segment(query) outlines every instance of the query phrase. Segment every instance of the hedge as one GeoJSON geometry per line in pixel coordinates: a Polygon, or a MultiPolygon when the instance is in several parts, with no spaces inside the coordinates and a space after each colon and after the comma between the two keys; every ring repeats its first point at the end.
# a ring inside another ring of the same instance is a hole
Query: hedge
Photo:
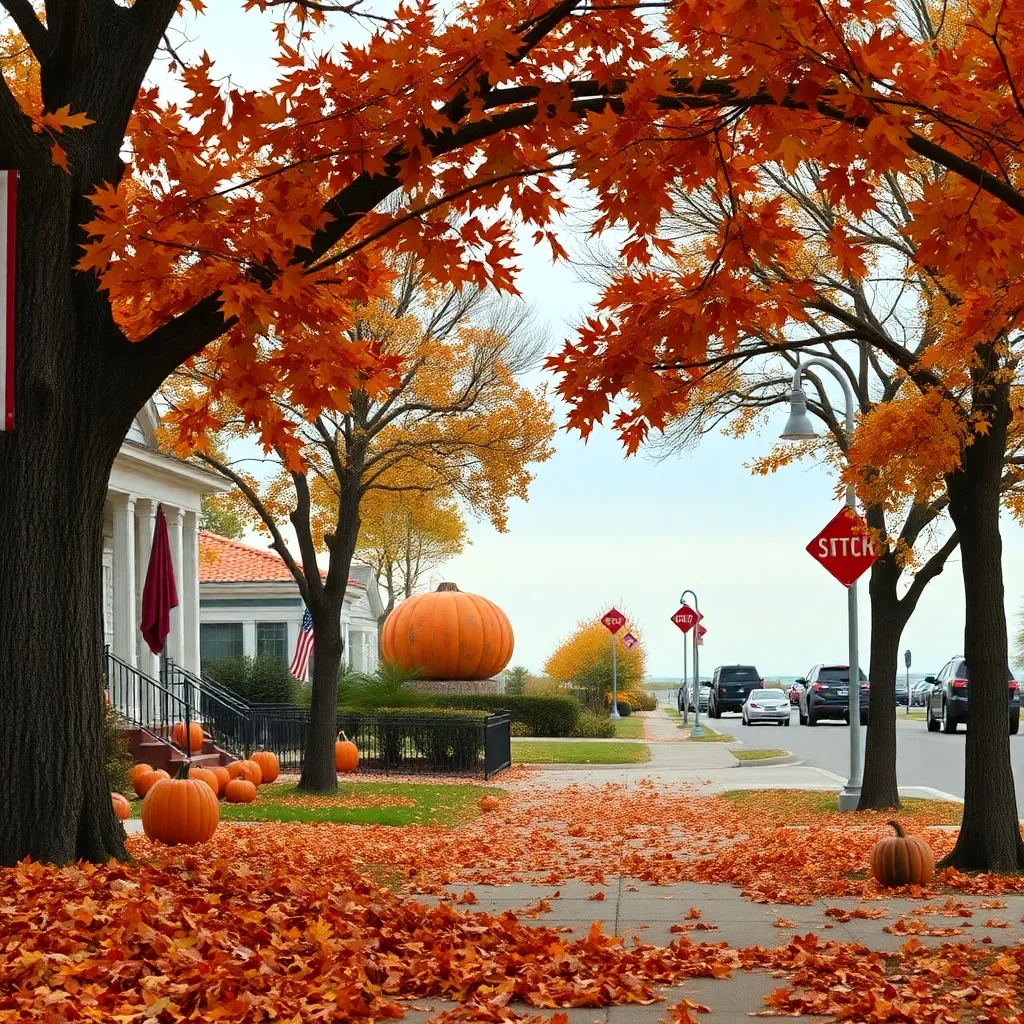
{"type": "Polygon", "coordinates": [[[514,723],[518,722],[530,729],[532,735],[547,737],[570,737],[578,725],[581,709],[579,702],[575,697],[560,695],[541,696],[497,694],[454,694],[438,695],[438,707],[510,712],[514,723]]]}
{"type": "Polygon", "coordinates": [[[608,716],[584,709],[574,732],[574,736],[588,738],[612,738],[615,734],[615,724],[608,716]]]}

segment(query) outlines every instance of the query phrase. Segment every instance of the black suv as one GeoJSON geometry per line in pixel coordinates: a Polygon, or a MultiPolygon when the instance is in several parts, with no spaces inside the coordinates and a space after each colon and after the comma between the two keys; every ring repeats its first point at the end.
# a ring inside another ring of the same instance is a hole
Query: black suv
{"type": "MultiPolygon", "coordinates": [[[[936,677],[926,677],[925,681],[932,684],[932,689],[925,696],[927,730],[934,732],[941,730],[946,733],[955,733],[960,722],[967,724],[969,707],[969,682],[966,662],[962,656],[955,656],[944,666],[936,677]]],[[[1018,683],[1014,680],[1011,672],[1007,668],[1009,729],[1010,734],[1017,734],[1020,723],[1020,693],[1018,683]]]]}
{"type": "MultiPolygon", "coordinates": [[[[800,724],[813,726],[823,719],[841,719],[849,723],[849,699],[850,671],[848,665],[815,665],[805,678],[796,681],[805,685],[799,697],[798,708],[800,724]]],[[[869,682],[862,669],[859,673],[860,683],[860,722],[865,726],[868,722],[869,682]]]]}
{"type": "Polygon", "coordinates": [[[709,698],[709,717],[720,718],[723,712],[730,711],[741,713],[744,702],[751,691],[762,687],[763,681],[755,667],[751,665],[734,665],[730,666],[720,666],[715,669],[712,679],[709,698]]]}

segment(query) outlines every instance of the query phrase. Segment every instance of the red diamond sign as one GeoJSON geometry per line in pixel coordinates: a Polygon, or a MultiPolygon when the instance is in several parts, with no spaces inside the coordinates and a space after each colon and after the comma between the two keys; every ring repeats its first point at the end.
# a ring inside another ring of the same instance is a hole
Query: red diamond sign
{"type": "Polygon", "coordinates": [[[701,621],[703,617],[700,613],[688,605],[684,604],[672,615],[671,619],[684,634],[688,632],[701,621]]]}
{"type": "Polygon", "coordinates": [[[707,629],[701,624],[698,624],[697,629],[697,634],[698,638],[702,638],[707,633],[707,629]]]}
{"type": "Polygon", "coordinates": [[[623,645],[628,649],[630,649],[638,643],[638,638],[628,631],[622,639],[623,645]]]}
{"type": "Polygon", "coordinates": [[[840,511],[810,543],[806,550],[828,570],[844,586],[849,587],[873,564],[879,554],[875,547],[866,523],[857,513],[845,505],[840,511]]]}
{"type": "Polygon", "coordinates": [[[626,624],[626,617],[614,607],[609,611],[600,620],[605,627],[614,635],[626,624]]]}

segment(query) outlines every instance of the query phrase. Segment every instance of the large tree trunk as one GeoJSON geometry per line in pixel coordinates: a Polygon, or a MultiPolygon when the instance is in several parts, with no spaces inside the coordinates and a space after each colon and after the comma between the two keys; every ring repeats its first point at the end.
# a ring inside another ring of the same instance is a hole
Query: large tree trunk
{"type": "Polygon", "coordinates": [[[899,808],[897,769],[895,676],[900,640],[906,619],[897,596],[896,588],[900,570],[892,553],[887,553],[872,566],[870,581],[870,610],[871,614],[869,723],[866,736],[862,788],[858,810],[899,808]]]}
{"type": "Polygon", "coordinates": [[[131,423],[130,394],[115,400],[102,359],[109,340],[97,301],[84,301],[85,289],[73,282],[70,189],[42,173],[23,176],[19,200],[17,283],[16,428],[0,435],[0,847],[0,864],[10,865],[27,856],[60,865],[78,858],[96,861],[125,857],[124,831],[113,813],[105,767],[103,719],[102,526],[106,486],[112,461],[131,423]]]}
{"type": "Polygon", "coordinates": [[[997,364],[991,351],[979,351],[985,377],[975,382],[974,405],[989,420],[987,432],[975,434],[971,444],[963,449],[962,470],[947,477],[950,512],[960,538],[966,610],[964,651],[969,673],[969,717],[965,755],[965,797],[963,821],[956,845],[944,863],[962,870],[986,870],[1010,873],[1024,869],[1024,847],[1019,828],[1009,747],[1007,670],[1008,658],[999,522],[1000,484],[1010,412],[1008,384],[991,384],[991,373],[997,364]]]}

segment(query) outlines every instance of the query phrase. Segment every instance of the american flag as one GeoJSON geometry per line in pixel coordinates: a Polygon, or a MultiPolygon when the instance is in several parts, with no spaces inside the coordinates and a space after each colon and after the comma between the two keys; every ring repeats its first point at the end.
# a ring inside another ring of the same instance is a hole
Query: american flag
{"type": "Polygon", "coordinates": [[[303,681],[307,680],[309,667],[314,645],[313,621],[308,607],[304,613],[293,659],[289,670],[292,677],[303,681]]]}

